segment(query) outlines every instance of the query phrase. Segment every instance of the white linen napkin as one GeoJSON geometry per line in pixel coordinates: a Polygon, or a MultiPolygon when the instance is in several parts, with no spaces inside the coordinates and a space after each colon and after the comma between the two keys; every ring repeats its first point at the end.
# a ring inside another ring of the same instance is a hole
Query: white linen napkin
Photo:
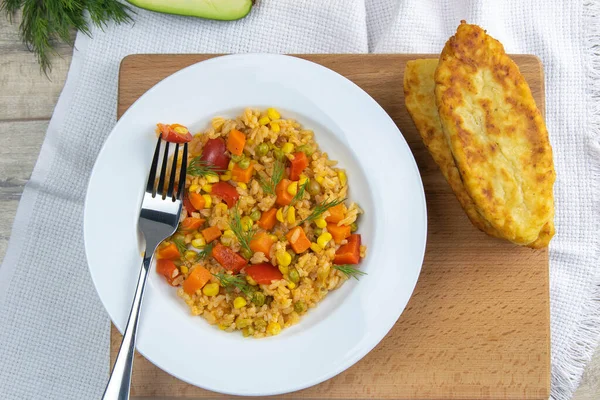
{"type": "Polygon", "coordinates": [[[137,10],[134,24],[92,30],[93,40],[78,33],[71,69],[50,124],[36,167],[24,192],[16,217],[8,250],[0,271],[0,399],[99,399],[107,379],[109,346],[109,321],[90,280],[83,248],[82,225],[83,202],[89,175],[98,152],[116,120],[117,80],[119,64],[124,55],[139,53],[225,53],[250,52],[303,53],[341,53],[358,52],[439,53],[446,39],[453,34],[461,18],[481,25],[504,43],[509,53],[536,53],[545,63],[548,125],[554,149],[558,177],[555,191],[557,208],[557,235],[551,247],[552,360],[553,366],[552,394],[556,398],[568,398],[577,386],[586,361],[590,358],[600,332],[599,276],[600,188],[600,55],[599,0],[569,2],[536,0],[526,1],[453,0],[435,1],[411,0],[333,0],[262,0],[245,19],[234,22],[207,21],[137,10]]]}

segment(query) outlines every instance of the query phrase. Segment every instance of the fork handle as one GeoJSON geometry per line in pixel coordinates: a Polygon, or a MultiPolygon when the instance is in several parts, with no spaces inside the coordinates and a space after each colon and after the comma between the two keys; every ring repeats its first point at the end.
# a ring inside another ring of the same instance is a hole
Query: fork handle
{"type": "Polygon", "coordinates": [[[135,349],[136,335],[142,301],[152,255],[148,256],[144,252],[144,257],[131,309],[121,345],[109,380],[102,398],[104,400],[129,400],[132,369],[135,349]]]}

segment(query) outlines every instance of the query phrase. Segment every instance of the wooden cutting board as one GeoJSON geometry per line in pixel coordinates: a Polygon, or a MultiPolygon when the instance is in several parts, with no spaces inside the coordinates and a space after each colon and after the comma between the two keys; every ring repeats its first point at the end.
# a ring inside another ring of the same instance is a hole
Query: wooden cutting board
{"type": "MultiPolygon", "coordinates": [[[[323,65],[347,77],[368,92],[395,121],[411,148],[420,170],[426,192],[429,229],[427,249],[421,275],[411,300],[395,326],[376,348],[351,368],[324,383],[280,398],[501,399],[548,399],[550,384],[549,282],[547,250],[534,251],[486,236],[471,225],[437,167],[426,150],[404,106],[403,71],[407,60],[431,56],[407,55],[302,55],[301,57],[323,65]]],[[[134,101],[155,84],[176,71],[215,55],[131,55],[122,60],[119,79],[118,116],[122,115],[134,101]]],[[[227,397],[197,388],[168,375],[138,354],[134,364],[132,395],[178,398],[223,398],[227,397]]],[[[517,54],[514,58],[529,83],[538,106],[544,112],[544,86],[543,69],[537,57],[517,54]]],[[[111,344],[111,366],[122,338],[113,326],[111,344]]],[[[294,363],[294,351],[282,357],[284,363],[294,363]]]]}

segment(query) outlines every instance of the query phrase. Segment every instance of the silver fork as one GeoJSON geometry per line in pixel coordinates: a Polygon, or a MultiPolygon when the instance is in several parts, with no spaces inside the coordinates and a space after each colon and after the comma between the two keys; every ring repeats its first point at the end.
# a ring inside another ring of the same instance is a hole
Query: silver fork
{"type": "Polygon", "coordinates": [[[176,193],[174,187],[176,176],[179,144],[176,144],[168,187],[165,196],[164,189],[169,149],[169,141],[165,146],[158,184],[155,190],[156,175],[161,147],[161,138],[159,137],[155,151],[142,204],[139,220],[139,228],[145,237],[146,247],[134,297],[133,302],[121,345],[109,380],[103,396],[103,400],[124,400],[129,399],[131,376],[135,347],[136,335],[144,290],[153,255],[158,245],[165,239],[173,234],[177,228],[182,207],[182,194],[184,189],[187,164],[187,142],[183,147],[183,153],[178,185],[176,193]]]}

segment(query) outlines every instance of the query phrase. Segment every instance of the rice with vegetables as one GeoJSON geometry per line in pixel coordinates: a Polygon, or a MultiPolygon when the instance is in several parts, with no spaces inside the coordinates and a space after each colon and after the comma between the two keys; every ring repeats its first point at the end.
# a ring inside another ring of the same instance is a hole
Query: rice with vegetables
{"type": "Polygon", "coordinates": [[[215,117],[206,131],[193,135],[183,125],[158,125],[158,130],[167,141],[189,142],[188,172],[181,221],[177,232],[158,247],[157,254],[157,272],[164,276],[190,308],[192,315],[202,316],[210,323],[226,331],[241,330],[244,336],[262,337],[276,335],[283,329],[294,324],[330,292],[339,287],[350,277],[359,278],[362,274],[357,265],[365,255],[366,250],[357,231],[357,218],[363,212],[358,205],[348,200],[348,185],[346,173],[318,147],[312,131],[305,129],[296,121],[283,118],[276,109],[270,108],[265,111],[246,109],[242,115],[234,119],[215,117]]]}

